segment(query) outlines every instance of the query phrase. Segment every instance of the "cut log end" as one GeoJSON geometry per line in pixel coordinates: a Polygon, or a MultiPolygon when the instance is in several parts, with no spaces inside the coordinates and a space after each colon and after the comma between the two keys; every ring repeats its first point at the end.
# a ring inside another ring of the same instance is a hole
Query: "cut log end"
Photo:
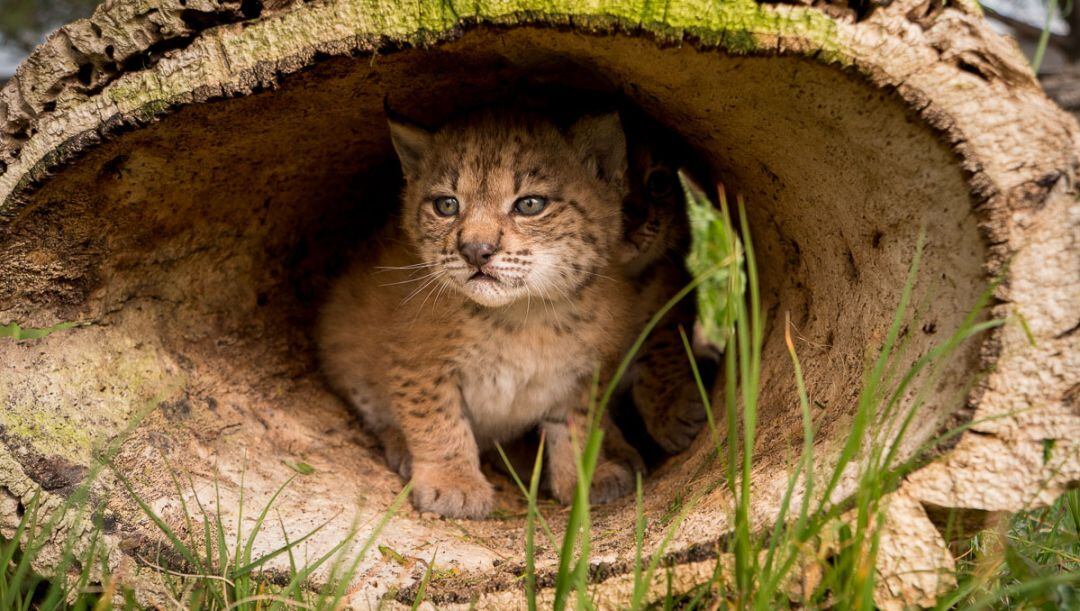
{"type": "MultiPolygon", "coordinates": [[[[1080,476],[1077,409],[1067,372],[1079,370],[1075,307],[1080,301],[1075,194],[1077,124],[1045,99],[1017,54],[965,5],[929,12],[902,0],[853,19],[790,6],[760,6],[746,15],[702,15],[691,2],[671,2],[667,15],[632,23],[616,2],[569,16],[526,6],[509,13],[441,16],[386,2],[382,22],[369,18],[370,3],[342,1],[265,7],[256,15],[213,12],[205,23],[165,1],[155,17],[137,13],[134,3],[112,3],[51,38],[0,95],[0,322],[40,328],[71,320],[86,324],[30,341],[0,343],[0,504],[44,490],[60,497],[83,477],[94,453],[149,410],[114,460],[141,496],[182,532],[184,520],[170,471],[191,475],[183,495],[234,522],[243,486],[248,521],[301,460],[315,470],[296,479],[275,502],[291,541],[326,523],[306,544],[312,559],[348,535],[354,520],[369,532],[403,485],[318,373],[310,329],[322,293],[349,253],[391,211],[398,186],[382,103],[431,122],[473,105],[508,100],[530,82],[632,103],[680,135],[748,201],[767,318],[753,513],[765,525],[774,517],[803,433],[782,323],[790,315],[819,430],[816,453],[826,470],[847,437],[866,357],[885,338],[921,229],[927,246],[897,368],[902,370],[956,329],[995,274],[1003,274],[995,316],[1022,313],[1026,327],[1010,324],[963,348],[943,373],[907,437],[905,456],[946,428],[977,420],[976,430],[905,481],[894,524],[930,523],[922,506],[1007,512],[1047,498],[1080,476]],[[137,37],[148,19],[161,21],[151,38],[137,37]],[[1057,440],[1045,461],[1045,439],[1057,440]]],[[[436,601],[505,600],[520,588],[522,504],[512,483],[498,479],[501,519],[452,524],[402,508],[379,541],[407,561],[372,557],[363,563],[361,598],[408,590],[433,552],[463,573],[428,589],[436,601]]],[[[670,551],[689,580],[712,557],[731,526],[730,497],[711,485],[723,474],[705,438],[648,477],[645,513],[660,517],[689,492],[711,490],[689,514],[670,551]]],[[[620,600],[633,565],[633,500],[596,508],[593,545],[610,601],[620,600]]],[[[919,571],[942,566],[943,539],[924,532],[916,539],[895,528],[879,596],[923,603],[944,580],[904,582],[905,558],[919,571]]],[[[97,484],[114,521],[108,533],[117,558],[143,560],[156,531],[108,473],[97,484]]],[[[277,527],[265,527],[256,549],[273,550],[284,541],[277,527]]],[[[555,550],[542,550],[538,566],[551,571],[555,550]]],[[[659,544],[663,531],[647,532],[646,552],[659,544]]]]}

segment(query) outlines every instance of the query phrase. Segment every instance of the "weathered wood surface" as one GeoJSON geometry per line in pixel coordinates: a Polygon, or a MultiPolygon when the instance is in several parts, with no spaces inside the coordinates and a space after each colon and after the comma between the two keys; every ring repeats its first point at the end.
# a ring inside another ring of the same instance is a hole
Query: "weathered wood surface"
{"type": "MultiPolygon", "coordinates": [[[[317,378],[302,327],[313,306],[288,279],[299,237],[313,216],[338,214],[349,186],[340,177],[376,164],[387,152],[378,112],[385,93],[433,117],[441,111],[409,91],[437,85],[481,99],[503,78],[520,77],[563,57],[614,82],[606,86],[675,126],[759,206],[751,212],[771,317],[764,377],[768,383],[755,515],[768,524],[799,428],[779,324],[788,309],[799,326],[811,390],[824,406],[820,449],[824,464],[842,437],[866,347],[881,338],[920,223],[927,223],[929,237],[922,332],[913,331],[913,354],[948,332],[991,275],[1002,275],[993,314],[1027,321],[1004,326],[950,369],[915,437],[919,443],[947,426],[975,422],[957,443],[907,479],[897,494],[882,555],[880,604],[925,603],[950,581],[924,572],[950,563],[925,508],[1004,513],[1048,502],[1080,477],[1080,272],[1076,121],[1047,100],[1014,44],[990,31],[975,4],[902,0],[857,12],[841,2],[817,7],[747,2],[419,2],[341,0],[274,3],[146,0],[107,2],[90,17],[54,33],[0,91],[0,321],[42,326],[73,319],[89,325],[28,343],[0,342],[0,494],[6,507],[44,488],[56,500],[85,474],[94,448],[117,434],[143,405],[160,405],[117,458],[145,495],[176,524],[179,509],[160,454],[191,473],[204,503],[215,479],[224,483],[223,513],[234,516],[241,466],[248,465],[249,498],[264,498],[287,475],[279,461],[304,458],[318,469],[283,495],[281,509],[300,531],[368,500],[360,514],[371,519],[400,486],[317,378]],[[955,401],[976,372],[986,369],[962,410],[955,401]]],[[[515,598],[520,521],[465,524],[467,539],[451,524],[406,512],[392,522],[387,541],[408,556],[429,557],[432,542],[466,577],[430,590],[437,601],[451,602],[485,591],[492,606],[515,598]]],[[[675,542],[673,558],[691,580],[730,526],[723,489],[708,493],[675,542]]],[[[621,601],[633,543],[627,532],[634,508],[625,504],[602,510],[597,518],[602,600],[621,601]]],[[[109,538],[115,564],[137,562],[151,527],[106,475],[98,487],[118,525],[109,538]]],[[[649,480],[647,511],[662,515],[677,490],[706,488],[708,444],[703,442],[649,480]]],[[[360,600],[415,582],[420,573],[375,558],[366,564],[360,600]]],[[[312,542],[317,550],[349,530],[345,515],[312,542]]],[[[663,529],[652,527],[646,549],[657,546],[663,529]]],[[[3,511],[0,526],[10,528],[12,512],[3,511]]]]}

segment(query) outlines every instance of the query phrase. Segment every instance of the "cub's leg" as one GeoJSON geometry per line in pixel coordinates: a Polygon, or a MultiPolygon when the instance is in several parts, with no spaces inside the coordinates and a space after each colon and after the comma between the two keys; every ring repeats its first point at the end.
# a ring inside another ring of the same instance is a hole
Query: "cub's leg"
{"type": "Polygon", "coordinates": [[[464,412],[460,393],[455,384],[436,367],[425,368],[412,363],[391,374],[394,390],[390,393],[393,412],[411,459],[412,502],[419,510],[435,512],[448,517],[481,518],[489,514],[494,504],[494,490],[481,472],[478,447],[464,412]]]}
{"type": "Polygon", "coordinates": [[[362,419],[364,426],[379,442],[384,452],[385,459],[389,467],[406,480],[411,476],[411,458],[403,435],[398,428],[391,412],[385,409],[386,401],[368,384],[363,380],[347,375],[344,379],[347,386],[346,396],[352,406],[362,419]]]}
{"type": "MultiPolygon", "coordinates": [[[[546,461],[549,487],[553,496],[563,504],[571,504],[577,485],[576,453],[583,450],[588,426],[588,415],[582,412],[577,412],[567,418],[559,420],[546,420],[541,423],[541,430],[545,433],[546,461]]],[[[620,431],[605,414],[601,426],[604,431],[604,441],[590,488],[590,503],[606,503],[631,492],[635,486],[634,471],[644,471],[644,464],[636,450],[624,440],[620,431]]]]}
{"type": "Polygon", "coordinates": [[[657,327],[646,343],[636,364],[636,374],[631,391],[631,396],[650,436],[667,452],[673,454],[683,451],[690,445],[708,419],[703,402],[694,380],[692,368],[678,331],[678,323],[665,320],[663,325],[657,327]]]}

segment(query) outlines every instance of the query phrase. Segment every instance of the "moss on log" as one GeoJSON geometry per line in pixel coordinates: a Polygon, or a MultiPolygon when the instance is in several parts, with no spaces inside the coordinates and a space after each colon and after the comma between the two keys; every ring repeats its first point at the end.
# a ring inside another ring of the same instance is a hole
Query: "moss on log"
{"type": "MultiPolygon", "coordinates": [[[[319,296],[352,242],[369,231],[393,198],[392,157],[381,111],[384,96],[411,116],[436,120],[464,106],[506,98],[522,82],[554,83],[628,100],[678,132],[748,200],[768,317],[754,515],[761,525],[771,523],[802,432],[783,337],[785,314],[795,323],[820,426],[816,452],[826,470],[846,436],[866,354],[885,334],[921,226],[929,240],[902,367],[954,330],[993,276],[1001,278],[992,315],[1027,321],[1003,326],[956,357],[933,390],[904,454],[951,426],[971,428],[908,478],[893,496],[879,566],[879,605],[924,604],[949,583],[950,556],[933,519],[948,509],[998,513],[1044,503],[1080,478],[1080,414],[1077,404],[1080,209],[1076,200],[1078,123],[1047,100],[1015,46],[989,29],[975,4],[897,0],[884,7],[691,0],[290,1],[118,0],[51,35],[0,92],[0,323],[45,328],[65,321],[82,324],[29,342],[0,338],[0,508],[43,491],[54,504],[81,481],[98,449],[152,407],[115,460],[139,493],[180,530],[184,524],[169,468],[190,474],[195,487],[183,494],[208,504],[218,482],[226,524],[236,516],[242,472],[247,498],[245,521],[291,472],[282,463],[304,460],[316,470],[294,482],[277,502],[291,538],[329,522],[307,545],[312,558],[347,535],[355,511],[368,529],[401,487],[366,435],[324,386],[314,360],[309,328],[319,296]]],[[[520,601],[521,519],[452,523],[405,510],[391,521],[382,542],[406,557],[428,558],[432,549],[460,575],[430,585],[432,600],[501,606],[520,601]]],[[[678,494],[704,493],[670,549],[677,584],[703,578],[732,522],[728,493],[711,485],[723,473],[703,439],[649,477],[645,490],[647,514],[662,517],[678,494]]],[[[633,502],[597,508],[594,576],[606,605],[626,599],[633,557],[633,502]]],[[[156,531],[107,473],[94,487],[111,517],[107,537],[113,564],[147,561],[156,531]]],[[[359,605],[397,590],[404,601],[423,569],[373,557],[365,562],[353,601],[359,605]]],[[[521,511],[514,489],[504,485],[500,502],[506,516],[521,511]]],[[[660,519],[646,536],[646,553],[664,537],[660,519]]],[[[269,529],[257,549],[272,550],[282,541],[269,529]]],[[[555,552],[544,549],[538,567],[551,572],[555,552]]],[[[142,595],[154,601],[156,581],[146,577],[142,595]]],[[[2,512],[0,528],[9,533],[12,512],[2,512]]],[[[838,499],[853,492],[851,477],[842,483],[838,499]]]]}

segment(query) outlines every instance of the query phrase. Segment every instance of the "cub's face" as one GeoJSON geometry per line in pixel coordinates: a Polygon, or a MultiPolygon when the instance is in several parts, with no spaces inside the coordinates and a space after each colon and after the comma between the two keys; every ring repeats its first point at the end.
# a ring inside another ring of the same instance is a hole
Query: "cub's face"
{"type": "Polygon", "coordinates": [[[628,175],[629,191],[624,210],[624,226],[625,238],[619,258],[627,275],[635,276],[673,251],[685,247],[689,229],[685,211],[684,193],[678,179],[678,171],[686,162],[681,147],[653,132],[641,130],[644,134],[631,143],[628,175]]]}
{"type": "Polygon", "coordinates": [[[450,124],[433,133],[391,121],[391,134],[407,180],[403,200],[403,227],[426,268],[476,303],[490,307],[504,306],[524,298],[554,300],[572,297],[612,263],[622,240],[622,208],[626,162],[625,141],[617,115],[584,118],[565,132],[540,117],[503,113],[484,113],[450,124]]]}

